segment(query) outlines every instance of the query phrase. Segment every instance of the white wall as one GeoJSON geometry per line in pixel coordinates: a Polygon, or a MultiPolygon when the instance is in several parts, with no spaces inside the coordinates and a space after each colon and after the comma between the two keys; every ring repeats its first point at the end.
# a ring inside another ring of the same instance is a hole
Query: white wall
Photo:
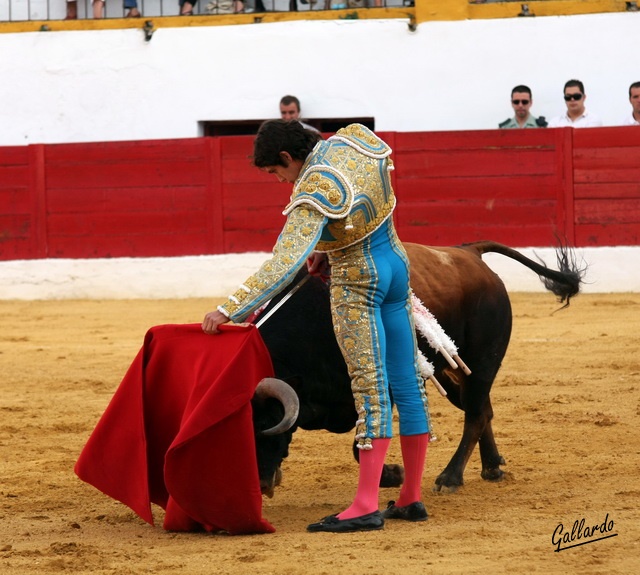
{"type": "Polygon", "coordinates": [[[599,114],[607,125],[616,125],[629,111],[628,84],[639,80],[638,49],[640,13],[616,13],[594,15],[423,23],[412,33],[404,20],[346,20],[160,29],[145,43],[141,29],[94,31],[0,34],[0,145],[189,137],[197,137],[199,120],[260,119],[276,116],[279,97],[289,92],[301,97],[304,114],[309,117],[374,116],[377,130],[411,131],[491,129],[511,115],[510,89],[524,82],[534,90],[534,114],[550,117],[563,111],[562,88],[566,79],[579,78],[586,84],[588,108],[599,114]]]}
{"type": "MultiPolygon", "coordinates": [[[[0,145],[189,137],[197,137],[199,120],[260,119],[276,116],[278,99],[287,92],[300,96],[307,117],[374,116],[377,130],[418,131],[492,128],[510,115],[509,97],[512,86],[523,82],[534,90],[534,113],[550,116],[563,112],[562,85],[571,77],[584,80],[588,95],[587,106],[613,126],[630,110],[627,95],[629,83],[640,80],[638,61],[640,13],[424,23],[412,34],[404,21],[316,21],[238,26],[159,29],[147,43],[141,30],[0,34],[0,145]]],[[[0,299],[160,297],[212,297],[226,295],[262,262],[265,253],[168,259],[50,260],[0,262],[0,299]]],[[[585,292],[640,291],[639,265],[640,248],[600,248],[580,250],[591,267],[585,292]]],[[[491,255],[486,258],[512,291],[533,291],[543,289],[535,275],[507,259],[491,255]]],[[[537,250],[552,265],[554,259],[548,250],[537,250]]]]}
{"type": "MultiPolygon", "coordinates": [[[[210,297],[223,297],[233,292],[269,255],[265,253],[248,253],[194,257],[162,258],[66,259],[29,260],[0,262],[0,300],[79,299],[124,299],[210,297]]],[[[588,265],[583,293],[640,292],[640,247],[613,248],[586,248],[577,250],[578,263],[588,265]]],[[[502,279],[511,292],[541,292],[545,289],[536,274],[517,262],[496,254],[486,254],[483,259],[502,279]]],[[[531,258],[541,257],[549,268],[557,268],[553,249],[525,248],[518,251],[531,258]]]]}

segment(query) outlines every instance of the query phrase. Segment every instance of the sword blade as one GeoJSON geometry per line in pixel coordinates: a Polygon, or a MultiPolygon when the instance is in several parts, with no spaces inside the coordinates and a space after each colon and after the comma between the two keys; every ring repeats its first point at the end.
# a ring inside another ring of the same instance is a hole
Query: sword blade
{"type": "Polygon", "coordinates": [[[270,310],[259,319],[255,324],[257,328],[261,327],[275,312],[279,309],[308,281],[311,276],[310,275],[306,275],[270,310]]]}

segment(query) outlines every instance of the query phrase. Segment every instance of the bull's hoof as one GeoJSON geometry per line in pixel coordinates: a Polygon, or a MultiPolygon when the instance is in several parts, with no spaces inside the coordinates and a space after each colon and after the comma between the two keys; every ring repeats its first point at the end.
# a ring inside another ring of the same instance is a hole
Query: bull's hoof
{"type": "Polygon", "coordinates": [[[452,474],[444,471],[436,478],[434,486],[431,490],[435,493],[454,493],[463,485],[463,481],[461,477],[457,478],[452,474]]]}
{"type": "Polygon", "coordinates": [[[404,469],[401,465],[395,464],[384,465],[380,481],[380,487],[398,487],[403,484],[405,476],[404,469]]]}
{"type": "Polygon", "coordinates": [[[282,472],[279,466],[274,473],[270,481],[262,479],[260,481],[261,493],[269,498],[273,498],[275,491],[275,487],[280,485],[282,480],[282,472]]]}
{"type": "Polygon", "coordinates": [[[432,492],[438,494],[449,494],[457,492],[459,486],[450,486],[440,485],[436,483],[432,488],[432,492]]]}
{"type": "Polygon", "coordinates": [[[494,468],[492,469],[483,469],[481,473],[482,479],[489,481],[498,482],[504,480],[504,472],[499,468],[494,468]]]}

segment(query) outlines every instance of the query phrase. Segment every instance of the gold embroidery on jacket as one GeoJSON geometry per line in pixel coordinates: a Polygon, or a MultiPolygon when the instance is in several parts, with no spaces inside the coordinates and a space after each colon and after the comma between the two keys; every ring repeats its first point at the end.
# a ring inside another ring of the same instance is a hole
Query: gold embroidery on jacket
{"type": "Polygon", "coordinates": [[[283,230],[273,250],[273,257],[264,263],[258,271],[243,283],[244,288],[239,288],[225,303],[220,306],[233,321],[241,321],[254,309],[258,307],[281,291],[288,283],[282,279],[296,272],[304,262],[305,258],[313,249],[316,239],[320,233],[326,218],[316,210],[300,207],[290,213],[283,230]]]}

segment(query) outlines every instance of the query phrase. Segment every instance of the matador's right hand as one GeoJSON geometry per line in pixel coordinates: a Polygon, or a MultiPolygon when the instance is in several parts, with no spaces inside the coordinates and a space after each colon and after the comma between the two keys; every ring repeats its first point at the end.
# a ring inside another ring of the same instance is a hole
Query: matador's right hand
{"type": "Polygon", "coordinates": [[[218,327],[221,325],[230,321],[225,315],[220,312],[221,311],[215,310],[217,311],[210,312],[205,315],[202,325],[202,328],[205,333],[210,335],[219,333],[218,327]]]}

